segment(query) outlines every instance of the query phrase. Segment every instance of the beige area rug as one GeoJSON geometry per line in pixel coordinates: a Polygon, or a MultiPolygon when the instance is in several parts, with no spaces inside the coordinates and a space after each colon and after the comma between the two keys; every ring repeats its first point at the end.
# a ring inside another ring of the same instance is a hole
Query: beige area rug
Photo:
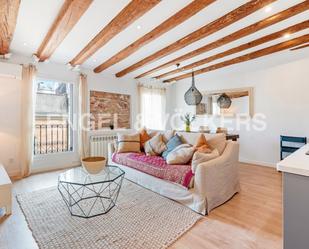
{"type": "Polygon", "coordinates": [[[17,196],[18,201],[24,213],[29,226],[40,249],[66,249],[70,248],[79,249],[90,249],[94,248],[115,249],[152,249],[167,248],[194,225],[202,216],[183,206],[126,180],[124,180],[116,205],[109,213],[88,219],[71,216],[63,200],[56,187],[23,194],[17,196]]]}

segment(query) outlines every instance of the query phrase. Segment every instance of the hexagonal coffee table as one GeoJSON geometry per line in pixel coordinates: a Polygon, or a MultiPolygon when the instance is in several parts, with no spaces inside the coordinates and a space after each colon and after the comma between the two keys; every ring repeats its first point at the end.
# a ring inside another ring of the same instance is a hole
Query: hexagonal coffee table
{"type": "Polygon", "coordinates": [[[125,173],[119,168],[115,166],[107,166],[104,170],[98,174],[94,175],[89,174],[81,167],[74,168],[61,173],[58,178],[58,189],[72,216],[87,218],[89,218],[104,214],[108,212],[115,206],[125,173]]]}

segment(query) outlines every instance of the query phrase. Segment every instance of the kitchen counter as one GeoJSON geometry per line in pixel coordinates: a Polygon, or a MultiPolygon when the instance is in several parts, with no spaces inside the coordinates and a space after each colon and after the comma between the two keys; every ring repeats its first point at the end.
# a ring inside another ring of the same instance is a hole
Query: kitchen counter
{"type": "Polygon", "coordinates": [[[309,176],[309,155],[305,155],[307,154],[305,153],[309,151],[309,144],[307,144],[283,160],[278,163],[277,166],[277,170],[288,173],[296,174],[305,176],[309,176]]]}

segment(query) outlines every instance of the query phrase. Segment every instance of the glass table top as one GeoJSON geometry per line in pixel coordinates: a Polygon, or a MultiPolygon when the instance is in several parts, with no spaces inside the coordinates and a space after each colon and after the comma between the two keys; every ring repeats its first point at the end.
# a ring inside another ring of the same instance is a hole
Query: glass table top
{"type": "Polygon", "coordinates": [[[102,183],[115,181],[115,180],[124,175],[124,171],[122,171],[119,167],[115,166],[106,166],[104,170],[103,170],[98,174],[92,175],[94,174],[90,174],[81,167],[77,167],[66,171],[60,174],[58,180],[63,183],[67,183],[79,185],[89,185],[102,183]]]}

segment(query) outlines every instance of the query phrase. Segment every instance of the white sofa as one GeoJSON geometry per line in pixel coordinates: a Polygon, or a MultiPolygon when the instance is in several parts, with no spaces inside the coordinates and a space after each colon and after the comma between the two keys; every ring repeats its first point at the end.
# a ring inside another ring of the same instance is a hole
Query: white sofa
{"type": "MultiPolygon", "coordinates": [[[[229,200],[236,193],[240,190],[238,174],[239,148],[239,143],[231,141],[226,141],[226,145],[222,154],[218,157],[209,161],[201,163],[196,168],[195,173],[193,187],[188,189],[181,185],[175,183],[160,179],[123,165],[117,164],[112,161],[112,155],[114,152],[114,144],[109,144],[109,164],[117,166],[125,171],[125,178],[134,182],[163,196],[167,197],[187,206],[193,210],[203,215],[207,214],[213,209],[229,200]]],[[[200,133],[195,133],[177,132],[187,143],[194,144],[200,133]]],[[[226,136],[223,134],[204,134],[207,140],[217,136],[226,136]]]]}

